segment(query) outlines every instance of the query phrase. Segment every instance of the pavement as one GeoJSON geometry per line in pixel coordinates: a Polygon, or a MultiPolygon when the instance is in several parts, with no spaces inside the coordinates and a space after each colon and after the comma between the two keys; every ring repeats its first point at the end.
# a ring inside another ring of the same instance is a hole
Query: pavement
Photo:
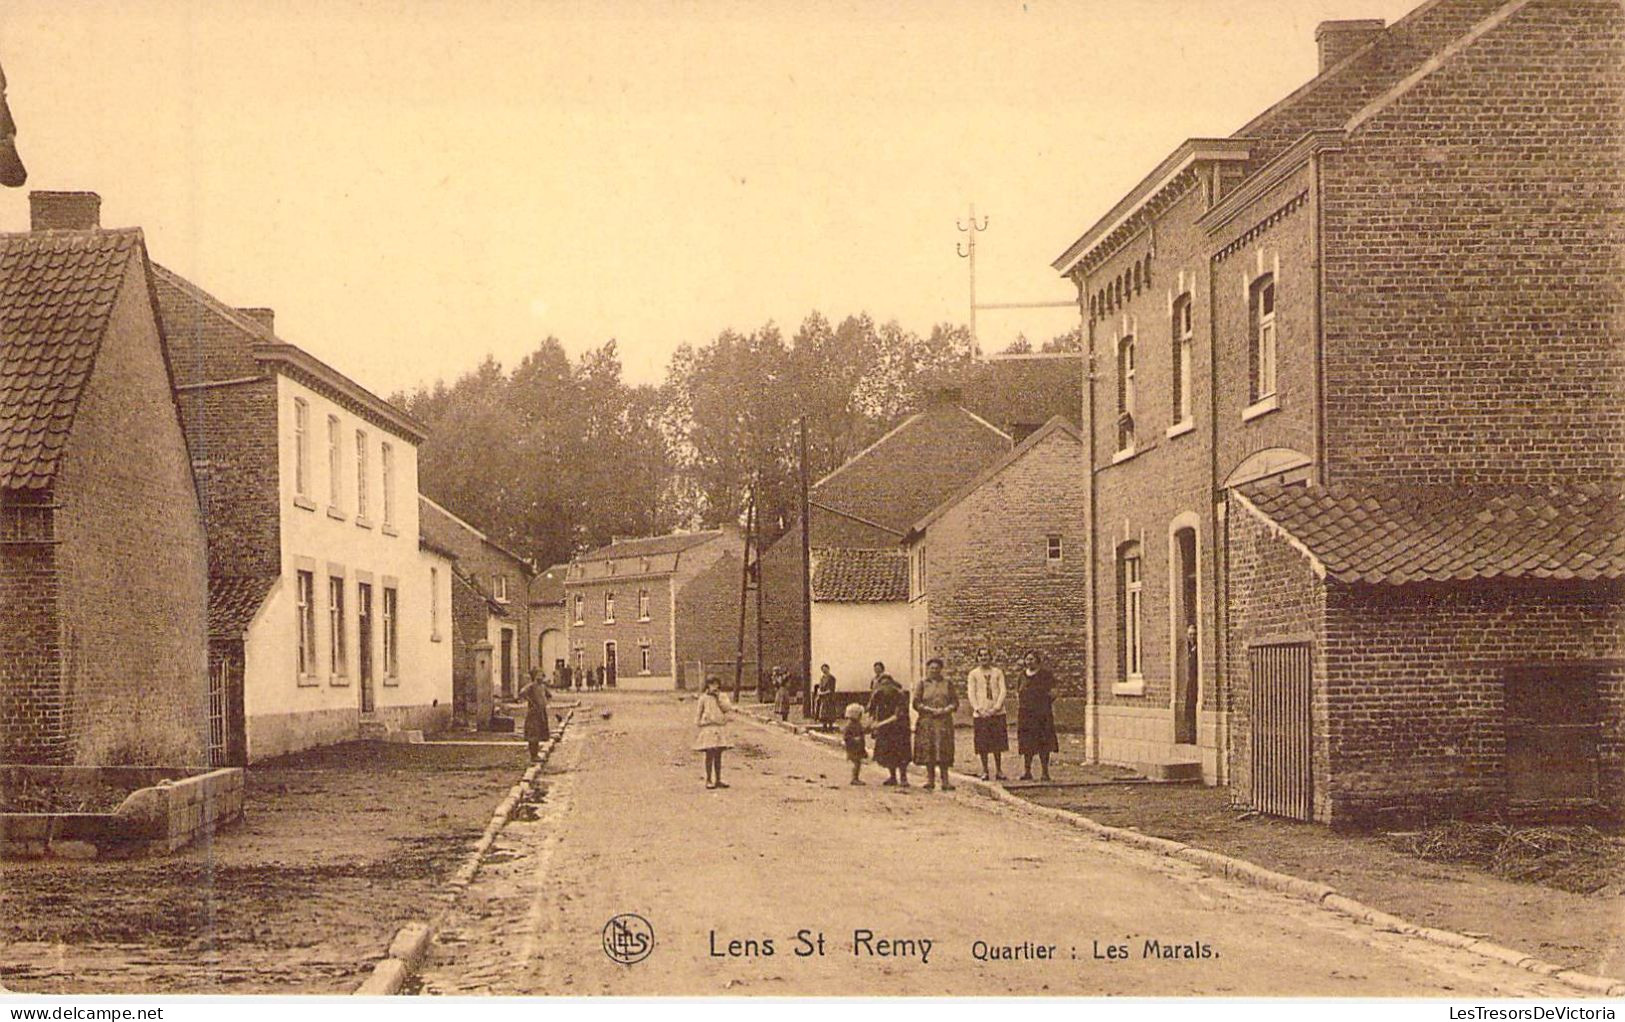
{"type": "Polygon", "coordinates": [[[725,757],[726,790],[706,791],[700,755],[689,751],[694,704],[672,695],[589,694],[548,764],[543,799],[508,825],[464,899],[439,932],[417,982],[420,993],[596,995],[1228,995],[1567,997],[1574,993],[1552,981],[1476,955],[1366,926],[1290,898],[1209,875],[1191,864],[1100,841],[961,789],[951,794],[881,787],[882,772],[869,765],[864,788],[847,785],[848,767],[838,752],[742,719],[731,724],[735,746],[725,757]],[[654,933],[652,951],[633,965],[610,959],[603,936],[610,919],[639,915],[654,933]]]}

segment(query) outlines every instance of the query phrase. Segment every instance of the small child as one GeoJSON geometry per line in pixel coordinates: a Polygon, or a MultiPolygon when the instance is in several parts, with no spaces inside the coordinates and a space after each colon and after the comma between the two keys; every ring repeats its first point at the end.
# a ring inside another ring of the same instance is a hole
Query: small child
{"type": "Polygon", "coordinates": [[[845,750],[852,767],[851,785],[861,785],[865,783],[859,777],[862,764],[867,757],[863,707],[854,702],[845,709],[846,722],[843,732],[843,738],[845,750]]]}
{"type": "Polygon", "coordinates": [[[710,676],[705,679],[703,690],[697,701],[697,734],[693,749],[704,752],[707,789],[720,789],[730,787],[722,781],[722,752],[731,746],[726,733],[725,724],[728,710],[721,693],[721,680],[716,676],[710,676]]]}

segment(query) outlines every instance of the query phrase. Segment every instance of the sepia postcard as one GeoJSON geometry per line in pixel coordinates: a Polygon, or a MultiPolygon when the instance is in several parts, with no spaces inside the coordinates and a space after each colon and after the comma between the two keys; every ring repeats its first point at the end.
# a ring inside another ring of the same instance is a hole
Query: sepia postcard
{"type": "Polygon", "coordinates": [[[1397,1002],[1583,1001],[1578,1017],[1608,1018],[1625,989],[1625,13],[1619,0],[624,0],[5,1],[0,19],[0,997],[275,995],[794,998],[1393,998],[1397,1002]]]}

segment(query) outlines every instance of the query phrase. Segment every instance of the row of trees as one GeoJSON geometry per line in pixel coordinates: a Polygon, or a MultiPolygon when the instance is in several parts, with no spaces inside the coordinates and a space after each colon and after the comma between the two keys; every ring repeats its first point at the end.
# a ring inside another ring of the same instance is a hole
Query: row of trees
{"type": "Polygon", "coordinates": [[[940,325],[923,336],[860,314],[835,323],[815,312],[788,338],[772,323],[746,334],[726,329],[706,344],[679,346],[660,386],[626,384],[614,341],[572,360],[551,336],[509,372],[491,358],[449,385],[442,382],[392,399],[429,426],[430,438],[418,452],[421,490],[541,566],[556,563],[619,535],[643,535],[741,520],[753,480],[767,542],[792,521],[797,498],[797,418],[807,417],[810,474],[815,480],[869,444],[918,403],[927,386],[957,376],[970,359],[970,336],[963,327],[940,325]]]}

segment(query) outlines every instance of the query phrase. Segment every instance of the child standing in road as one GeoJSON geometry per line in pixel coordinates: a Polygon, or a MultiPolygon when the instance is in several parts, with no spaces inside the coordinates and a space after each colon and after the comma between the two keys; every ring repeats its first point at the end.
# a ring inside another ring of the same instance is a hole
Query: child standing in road
{"type": "Polygon", "coordinates": [[[843,738],[846,755],[852,766],[851,785],[860,785],[864,783],[859,776],[862,764],[867,757],[867,750],[862,706],[854,703],[847,707],[845,713],[846,721],[843,732],[843,738]]]}
{"type": "Polygon", "coordinates": [[[721,680],[715,676],[707,676],[703,690],[698,699],[697,720],[697,735],[693,748],[704,753],[707,789],[716,789],[730,787],[722,781],[722,752],[730,747],[725,728],[728,709],[721,693],[721,680]]]}

